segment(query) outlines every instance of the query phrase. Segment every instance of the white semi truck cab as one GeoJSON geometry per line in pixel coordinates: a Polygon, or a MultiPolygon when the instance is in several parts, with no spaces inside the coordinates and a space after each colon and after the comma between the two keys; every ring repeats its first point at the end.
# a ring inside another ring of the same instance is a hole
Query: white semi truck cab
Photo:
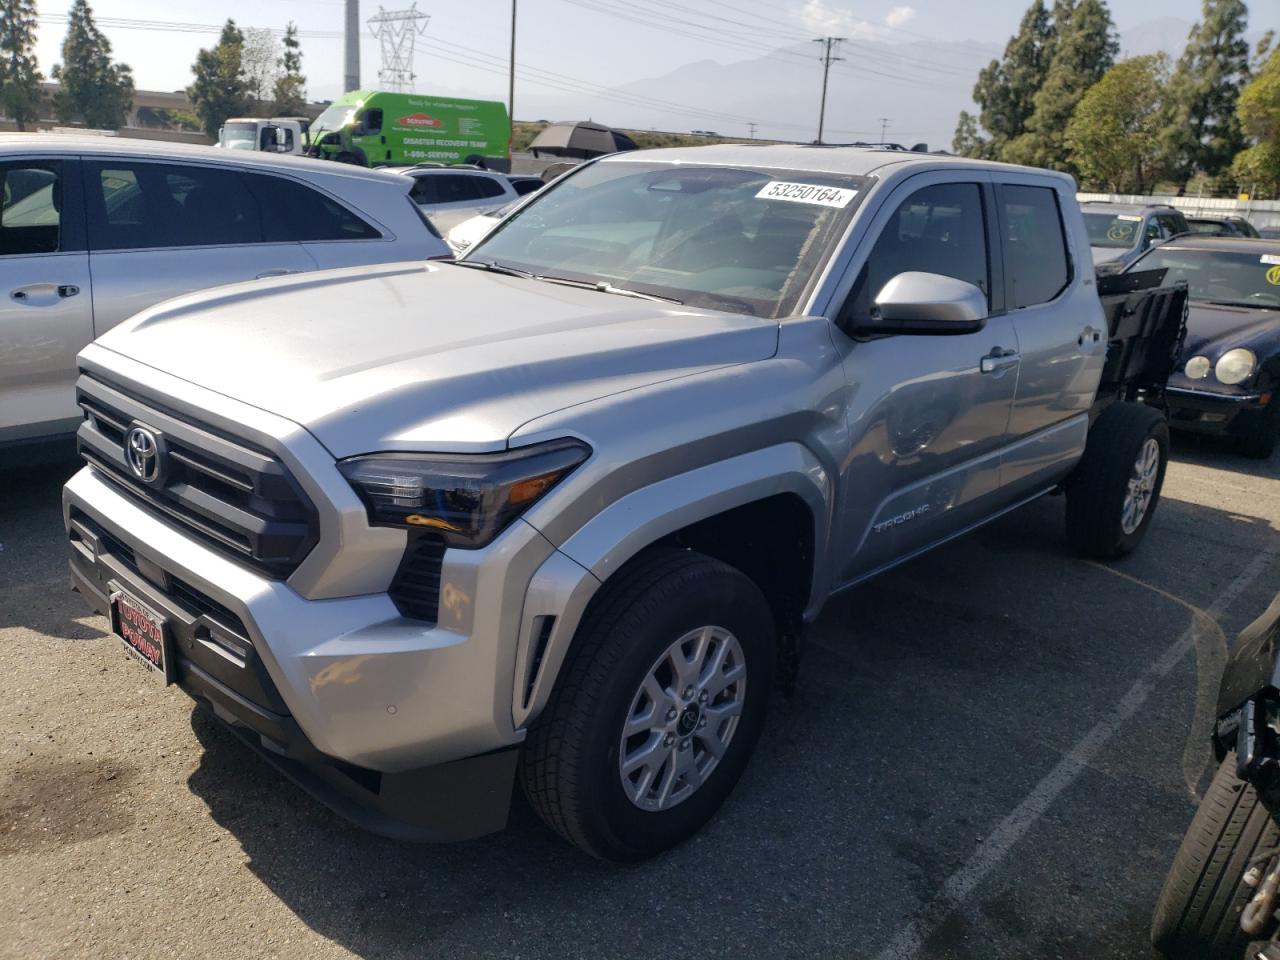
{"type": "Polygon", "coordinates": [[[297,155],[303,154],[309,144],[310,119],[303,117],[278,117],[274,118],[231,118],[220,128],[218,146],[229,149],[250,150],[297,155]]]}

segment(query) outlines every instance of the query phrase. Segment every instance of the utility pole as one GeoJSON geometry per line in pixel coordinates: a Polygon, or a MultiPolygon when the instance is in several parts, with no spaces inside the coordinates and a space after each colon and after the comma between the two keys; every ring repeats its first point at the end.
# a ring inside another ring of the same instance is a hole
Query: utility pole
{"type": "Polygon", "coordinates": [[[757,127],[757,123],[753,122],[748,122],[749,132],[749,139],[755,139],[755,132],[757,127]]]}
{"type": "Polygon", "coordinates": [[[886,131],[891,118],[881,117],[880,120],[881,125],[880,142],[882,144],[886,142],[886,131]]]}
{"type": "Polygon", "coordinates": [[[359,15],[359,0],[345,0],[344,66],[343,91],[348,92],[359,89],[360,83],[360,60],[359,37],[360,28],[359,15]]]}
{"type": "Polygon", "coordinates": [[[824,67],[819,119],[816,143],[821,145],[823,141],[823,133],[829,69],[832,62],[843,60],[844,58],[833,55],[833,48],[838,50],[839,46],[846,38],[840,37],[827,37],[823,38],[816,38],[813,42],[823,44],[824,51],[821,59],[824,67]]]}
{"type": "Polygon", "coordinates": [[[511,0],[511,30],[510,43],[508,108],[510,129],[509,130],[508,155],[510,155],[511,147],[514,141],[514,98],[515,76],[516,36],[517,16],[517,0],[511,0]]]}

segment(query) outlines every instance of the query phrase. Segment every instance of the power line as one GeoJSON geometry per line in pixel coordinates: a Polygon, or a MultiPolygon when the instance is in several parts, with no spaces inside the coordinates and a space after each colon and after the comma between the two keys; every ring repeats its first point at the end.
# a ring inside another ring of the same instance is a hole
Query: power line
{"type": "Polygon", "coordinates": [[[823,66],[823,78],[816,143],[821,145],[823,141],[823,131],[828,84],[828,75],[831,63],[844,59],[833,55],[833,48],[838,49],[840,44],[846,38],[829,36],[812,41],[825,45],[822,58],[823,66]]]}

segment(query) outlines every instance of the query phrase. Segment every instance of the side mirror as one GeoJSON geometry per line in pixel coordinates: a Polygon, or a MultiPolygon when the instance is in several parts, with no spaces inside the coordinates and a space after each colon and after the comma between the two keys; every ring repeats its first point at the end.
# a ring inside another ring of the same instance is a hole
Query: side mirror
{"type": "Polygon", "coordinates": [[[977,332],[984,327],[988,308],[985,294],[975,285],[951,277],[925,272],[911,271],[896,275],[885,284],[876,298],[870,319],[854,325],[854,335],[959,335],[977,332]]]}

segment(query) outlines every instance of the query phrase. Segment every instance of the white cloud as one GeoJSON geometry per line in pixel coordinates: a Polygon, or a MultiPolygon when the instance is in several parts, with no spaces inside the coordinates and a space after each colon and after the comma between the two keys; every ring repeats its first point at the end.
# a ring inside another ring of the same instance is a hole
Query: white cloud
{"type": "Polygon", "coordinates": [[[916,11],[914,7],[907,5],[893,7],[884,18],[885,25],[891,29],[901,27],[914,19],[916,15],[916,11]]]}
{"type": "Polygon", "coordinates": [[[913,20],[917,12],[914,7],[907,5],[894,6],[884,17],[882,25],[857,16],[850,11],[830,4],[827,0],[806,0],[797,15],[806,30],[820,36],[843,36],[853,40],[864,39],[887,39],[888,32],[913,20]]]}

